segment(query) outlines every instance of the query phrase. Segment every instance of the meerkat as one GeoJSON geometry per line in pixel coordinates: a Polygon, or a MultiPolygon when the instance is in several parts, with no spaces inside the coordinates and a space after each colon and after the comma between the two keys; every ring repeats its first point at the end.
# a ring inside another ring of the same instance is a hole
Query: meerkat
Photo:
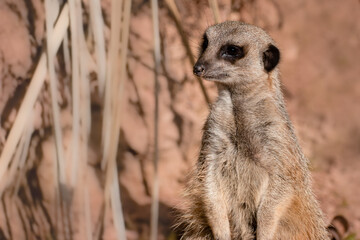
{"type": "Polygon", "coordinates": [[[195,75],[216,83],[218,90],[218,98],[212,106],[204,127],[201,148],[197,163],[186,190],[187,203],[179,223],[185,228],[181,239],[200,240],[210,239],[221,240],[323,240],[329,238],[319,205],[311,189],[311,182],[308,162],[299,145],[287,112],[281,90],[278,67],[280,53],[271,37],[259,27],[235,21],[229,21],[209,27],[204,34],[199,58],[193,69],[195,75]]]}

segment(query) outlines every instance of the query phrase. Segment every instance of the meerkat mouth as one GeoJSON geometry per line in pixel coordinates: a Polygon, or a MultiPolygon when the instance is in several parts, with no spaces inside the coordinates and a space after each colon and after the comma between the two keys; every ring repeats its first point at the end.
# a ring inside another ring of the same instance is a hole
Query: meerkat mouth
{"type": "Polygon", "coordinates": [[[225,73],[221,74],[205,74],[201,77],[204,78],[206,80],[222,80],[229,77],[229,75],[225,73]]]}

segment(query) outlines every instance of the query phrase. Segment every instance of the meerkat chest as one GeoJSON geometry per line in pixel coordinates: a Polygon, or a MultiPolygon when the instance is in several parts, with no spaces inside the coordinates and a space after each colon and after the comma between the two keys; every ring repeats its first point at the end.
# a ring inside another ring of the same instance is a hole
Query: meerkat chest
{"type": "Polygon", "coordinates": [[[233,104],[231,98],[229,94],[222,94],[216,102],[213,107],[210,113],[209,120],[211,125],[210,127],[214,134],[216,135],[220,135],[224,134],[226,135],[222,138],[228,137],[232,133],[236,131],[235,124],[235,120],[233,112],[234,111],[233,106],[233,104]]]}
{"type": "Polygon", "coordinates": [[[206,125],[205,126],[205,130],[214,153],[221,154],[242,154],[236,151],[238,147],[236,143],[243,130],[238,127],[239,120],[234,114],[234,106],[230,94],[226,93],[222,93],[218,99],[215,103],[212,108],[206,125]]]}
{"type": "Polygon", "coordinates": [[[217,101],[213,106],[207,121],[205,125],[205,129],[204,136],[208,147],[208,152],[214,154],[218,155],[222,155],[230,154],[234,148],[232,141],[233,135],[236,130],[234,117],[232,114],[232,108],[231,101],[226,98],[222,98],[217,101]]]}
{"type": "Polygon", "coordinates": [[[234,106],[229,95],[224,95],[219,97],[218,101],[214,105],[210,114],[206,128],[207,142],[208,146],[206,151],[209,155],[209,159],[213,159],[209,163],[210,167],[215,173],[219,186],[226,191],[229,196],[238,196],[236,201],[251,203],[255,207],[259,202],[261,194],[266,187],[267,172],[256,163],[255,158],[257,157],[254,148],[253,144],[248,138],[245,133],[246,129],[238,126],[240,119],[236,119],[234,112],[234,106]]]}

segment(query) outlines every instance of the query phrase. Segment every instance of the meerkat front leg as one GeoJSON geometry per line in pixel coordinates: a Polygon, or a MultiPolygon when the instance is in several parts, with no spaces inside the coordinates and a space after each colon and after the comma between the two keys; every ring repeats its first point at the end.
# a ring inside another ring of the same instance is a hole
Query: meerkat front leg
{"type": "MultiPolygon", "coordinates": [[[[215,240],[231,240],[231,236],[229,220],[228,215],[228,208],[226,198],[221,187],[221,183],[216,175],[216,171],[209,169],[206,176],[205,181],[205,201],[206,215],[213,234],[215,240]]],[[[209,168],[212,168],[211,163],[209,168]]]]}
{"type": "Polygon", "coordinates": [[[284,183],[280,182],[284,180],[276,180],[270,181],[269,186],[260,203],[257,213],[257,229],[256,240],[270,240],[274,239],[280,219],[286,211],[291,203],[292,197],[293,196],[291,188],[286,188],[284,183]]]}

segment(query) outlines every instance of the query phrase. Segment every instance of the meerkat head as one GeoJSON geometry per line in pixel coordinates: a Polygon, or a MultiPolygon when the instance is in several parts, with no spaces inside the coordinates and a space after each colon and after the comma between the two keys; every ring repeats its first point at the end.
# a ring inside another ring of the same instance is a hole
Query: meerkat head
{"type": "Polygon", "coordinates": [[[229,21],[209,27],[204,33],[200,51],[200,56],[193,69],[194,74],[207,80],[223,83],[230,83],[234,84],[242,82],[252,82],[264,78],[276,68],[280,58],[280,53],[274,42],[268,34],[260,28],[252,25],[234,21],[229,21]]]}

